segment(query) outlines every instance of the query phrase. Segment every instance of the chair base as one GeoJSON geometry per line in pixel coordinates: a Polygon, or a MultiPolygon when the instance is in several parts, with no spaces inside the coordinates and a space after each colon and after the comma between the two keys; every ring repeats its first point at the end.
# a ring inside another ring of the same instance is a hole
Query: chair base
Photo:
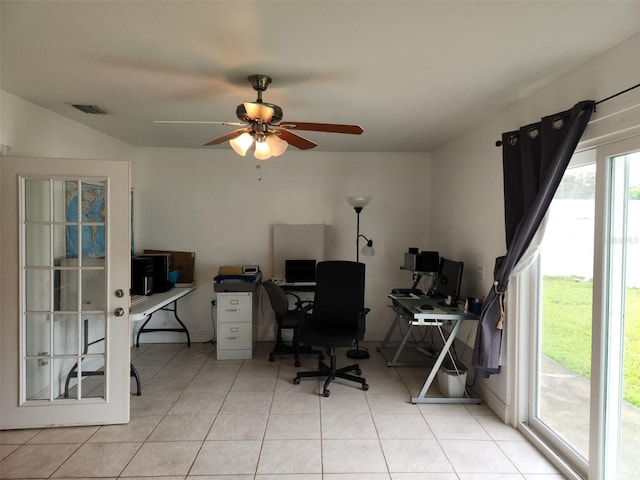
{"type": "Polygon", "coordinates": [[[335,347],[330,347],[329,351],[330,361],[330,365],[325,364],[322,360],[319,360],[318,370],[312,371],[298,372],[293,381],[294,384],[298,385],[303,377],[322,377],[326,376],[327,378],[323,386],[323,396],[327,398],[330,394],[328,387],[331,381],[340,378],[355,382],[361,385],[362,390],[367,391],[369,388],[365,378],[358,376],[363,373],[358,364],[355,364],[340,368],[336,368],[336,360],[335,347]],[[353,372],[357,375],[352,375],[347,372],[353,372]]]}

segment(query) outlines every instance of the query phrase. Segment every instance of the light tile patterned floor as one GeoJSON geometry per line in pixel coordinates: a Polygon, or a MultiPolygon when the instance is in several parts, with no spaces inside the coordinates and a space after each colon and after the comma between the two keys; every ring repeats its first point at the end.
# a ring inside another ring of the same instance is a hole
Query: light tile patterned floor
{"type": "MultiPolygon", "coordinates": [[[[132,358],[143,379],[143,395],[131,397],[131,421],[128,425],[0,431],[0,478],[57,479],[160,478],[174,480],[555,480],[564,478],[517,431],[503,424],[483,405],[411,404],[409,398],[417,393],[425,379],[422,368],[388,368],[373,344],[368,346],[372,357],[359,362],[371,388],[365,393],[357,385],[339,380],[331,384],[331,397],[321,397],[322,381],[304,378],[299,386],[292,383],[296,370],[291,357],[282,357],[273,363],[268,362],[269,343],[260,343],[252,361],[217,361],[213,345],[152,344],[132,349],[132,358]]],[[[314,369],[317,363],[314,357],[303,357],[302,369],[314,369]]],[[[338,365],[354,362],[341,355],[338,365]]]]}

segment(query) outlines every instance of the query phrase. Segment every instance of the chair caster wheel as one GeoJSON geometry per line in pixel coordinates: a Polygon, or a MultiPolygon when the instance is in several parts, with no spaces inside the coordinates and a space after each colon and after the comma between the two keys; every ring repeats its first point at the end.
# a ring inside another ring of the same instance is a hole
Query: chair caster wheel
{"type": "Polygon", "coordinates": [[[294,386],[295,385],[299,385],[301,380],[299,380],[301,379],[297,377],[293,379],[294,386]]]}
{"type": "Polygon", "coordinates": [[[362,390],[364,391],[368,391],[369,389],[369,385],[365,383],[365,384],[362,385],[362,390]]]}
{"type": "Polygon", "coordinates": [[[362,370],[361,369],[357,369],[356,371],[355,369],[355,374],[359,376],[362,374],[362,370]]]}
{"type": "Polygon", "coordinates": [[[325,397],[329,397],[330,395],[330,391],[328,389],[324,389],[323,392],[323,396],[325,397]]]}

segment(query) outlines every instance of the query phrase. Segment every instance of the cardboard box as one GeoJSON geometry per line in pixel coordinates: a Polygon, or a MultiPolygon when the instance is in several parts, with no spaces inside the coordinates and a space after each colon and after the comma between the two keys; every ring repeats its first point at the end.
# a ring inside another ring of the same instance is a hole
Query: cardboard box
{"type": "Polygon", "coordinates": [[[188,252],[164,250],[157,250],[145,249],[143,254],[163,253],[167,253],[171,254],[169,271],[179,271],[179,282],[181,284],[194,282],[194,274],[195,252],[188,252]]]}
{"type": "Polygon", "coordinates": [[[218,271],[218,275],[242,275],[243,273],[242,266],[220,266],[218,271]]]}

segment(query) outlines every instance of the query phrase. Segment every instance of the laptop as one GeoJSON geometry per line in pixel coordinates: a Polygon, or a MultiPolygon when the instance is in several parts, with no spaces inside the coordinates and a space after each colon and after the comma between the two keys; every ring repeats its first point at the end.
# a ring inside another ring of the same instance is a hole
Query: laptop
{"type": "Polygon", "coordinates": [[[315,285],[316,277],[316,259],[312,260],[285,260],[285,280],[287,284],[304,285],[315,285]]]}

